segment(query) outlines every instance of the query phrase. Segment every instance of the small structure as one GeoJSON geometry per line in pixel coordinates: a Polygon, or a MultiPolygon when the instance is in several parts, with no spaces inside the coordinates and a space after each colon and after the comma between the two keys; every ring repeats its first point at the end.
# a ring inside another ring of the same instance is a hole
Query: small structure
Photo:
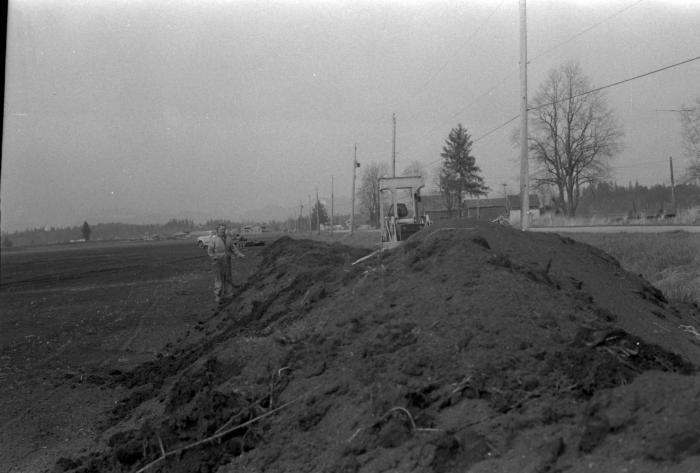
{"type": "Polygon", "coordinates": [[[406,177],[379,178],[380,206],[381,242],[383,248],[391,249],[407,238],[421,229],[427,223],[418,212],[417,203],[420,198],[420,190],[424,185],[422,178],[418,176],[410,176],[406,177]],[[407,202],[399,202],[398,195],[400,191],[409,191],[410,196],[407,202]],[[385,213],[383,196],[390,192],[391,204],[385,213]]]}
{"type": "Polygon", "coordinates": [[[443,200],[443,196],[439,194],[435,194],[433,195],[425,195],[421,196],[420,207],[419,211],[420,211],[422,215],[429,215],[430,219],[434,221],[442,219],[446,219],[456,215],[457,209],[453,209],[451,216],[443,200]]]}
{"type": "MultiPolygon", "coordinates": [[[[500,217],[519,220],[521,204],[519,195],[510,195],[506,197],[479,199],[467,199],[463,201],[463,217],[483,221],[492,221],[500,217]]],[[[421,196],[421,210],[423,214],[429,214],[432,220],[443,219],[453,217],[457,217],[459,210],[456,206],[450,213],[444,203],[442,194],[421,196]]],[[[529,206],[530,210],[538,210],[540,206],[539,197],[532,193],[529,197],[529,206]]]]}
{"type": "MultiPolygon", "coordinates": [[[[508,197],[510,208],[507,216],[512,224],[520,222],[521,218],[521,212],[522,208],[520,195],[513,195],[508,197]]],[[[532,193],[529,197],[529,206],[528,213],[532,216],[536,211],[539,215],[540,204],[539,197],[532,193]]]]}

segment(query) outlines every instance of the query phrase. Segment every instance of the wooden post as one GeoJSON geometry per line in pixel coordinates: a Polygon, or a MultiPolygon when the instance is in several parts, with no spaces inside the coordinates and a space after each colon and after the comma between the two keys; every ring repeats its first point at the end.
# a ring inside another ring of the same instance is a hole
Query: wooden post
{"type": "Polygon", "coordinates": [[[672,157],[669,157],[670,168],[671,186],[671,196],[672,210],[675,215],[676,212],[675,189],[673,166],[673,164],[672,157]]]}
{"type": "Polygon", "coordinates": [[[353,172],[352,185],[351,207],[350,232],[351,236],[354,232],[355,223],[354,225],[355,207],[355,198],[356,176],[356,168],[359,167],[359,163],[357,161],[357,143],[354,147],[353,172]]]}
{"type": "Polygon", "coordinates": [[[521,192],[521,228],[524,232],[529,226],[529,174],[528,151],[528,121],[527,98],[527,33],[526,10],[526,0],[520,0],[520,96],[521,100],[520,107],[520,119],[521,123],[520,138],[520,146],[521,168],[520,174],[521,192]]]}

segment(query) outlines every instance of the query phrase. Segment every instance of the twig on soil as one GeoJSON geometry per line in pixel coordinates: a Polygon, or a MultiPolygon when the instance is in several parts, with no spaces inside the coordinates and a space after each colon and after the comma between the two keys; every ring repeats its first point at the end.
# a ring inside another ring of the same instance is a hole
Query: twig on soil
{"type": "MultiPolygon", "coordinates": [[[[274,382],[274,373],[270,385],[270,394],[263,397],[250,404],[249,407],[259,405],[263,400],[269,396],[269,408],[272,408],[272,397],[274,382]]],[[[238,417],[246,411],[243,408],[242,410],[232,415],[223,425],[218,428],[215,432],[217,434],[225,429],[238,417]]],[[[280,377],[282,372],[292,369],[286,366],[277,370],[277,376],[280,377]]]]}
{"type": "Polygon", "coordinates": [[[162,440],[159,434],[156,431],[157,440],[158,438],[159,445],[161,452],[162,456],[165,457],[166,453],[164,448],[162,440]]]}
{"type": "MultiPolygon", "coordinates": [[[[429,428],[417,427],[414,419],[410,412],[404,407],[397,406],[392,408],[383,415],[380,419],[380,421],[386,418],[391,415],[394,411],[403,412],[407,416],[410,422],[412,432],[444,432],[444,429],[434,428],[429,428]]],[[[360,427],[345,441],[348,443],[352,442],[363,429],[364,428],[360,427]]]]}
{"type": "Polygon", "coordinates": [[[679,328],[684,331],[694,336],[699,339],[700,339],[700,334],[694,326],[690,325],[680,325],[679,328]]]}
{"type": "Polygon", "coordinates": [[[471,380],[471,376],[468,376],[462,381],[452,390],[451,395],[461,391],[467,386],[468,386],[471,380]]]}
{"type": "Polygon", "coordinates": [[[354,265],[369,259],[374,256],[378,254],[381,254],[381,252],[385,251],[384,248],[379,248],[381,249],[376,250],[365,256],[360,258],[352,263],[351,265],[354,265]]]}
{"type": "Polygon", "coordinates": [[[661,329],[667,332],[670,332],[670,328],[669,330],[668,328],[663,326],[656,322],[652,322],[653,325],[655,325],[661,329]]]}
{"type": "Polygon", "coordinates": [[[273,414],[302,399],[318,389],[321,386],[316,386],[316,387],[278,407],[245,422],[200,440],[167,452],[159,458],[149,463],[138,470],[134,473],[142,473],[166,458],[180,453],[184,451],[212,441],[224,436],[231,432],[254,423],[273,414]]]}
{"type": "MultiPolygon", "coordinates": [[[[240,411],[230,417],[220,428],[215,431],[215,435],[226,429],[233,421],[235,419],[245,412],[245,409],[241,409],[240,411]]],[[[250,405],[253,406],[260,402],[260,400],[259,400],[252,404],[250,405]]]]}
{"type": "Polygon", "coordinates": [[[394,411],[399,411],[405,413],[408,417],[411,423],[412,431],[417,432],[438,432],[443,431],[443,429],[433,428],[427,428],[417,427],[413,417],[407,409],[403,407],[397,406],[390,409],[382,418],[386,417],[394,411]]]}
{"type": "MultiPolygon", "coordinates": [[[[393,412],[397,411],[402,412],[407,416],[410,422],[412,432],[440,432],[444,429],[433,428],[429,428],[417,427],[414,419],[410,412],[405,407],[397,406],[392,408],[385,414],[380,419],[384,419],[389,416],[393,412]]],[[[358,429],[355,434],[351,437],[350,442],[361,429],[358,429]]]]}
{"type": "MultiPolygon", "coordinates": [[[[273,399],[275,380],[275,374],[273,373],[271,377],[270,383],[269,404],[269,405],[270,410],[273,406],[273,399]]],[[[291,369],[287,366],[286,366],[277,370],[277,378],[280,378],[283,371],[291,369]]]]}
{"type": "Polygon", "coordinates": [[[245,440],[248,435],[249,434],[253,431],[252,430],[251,428],[248,428],[241,439],[241,449],[244,449],[245,447],[245,440]]]}
{"type": "Polygon", "coordinates": [[[381,418],[385,418],[393,412],[395,411],[399,411],[405,413],[409,419],[411,424],[412,430],[415,431],[416,429],[416,425],[414,420],[412,416],[409,411],[405,408],[403,407],[397,406],[392,408],[381,418]]]}
{"type": "Polygon", "coordinates": [[[358,428],[353,434],[347,441],[347,443],[353,442],[351,441],[363,430],[362,428],[358,428]]]}

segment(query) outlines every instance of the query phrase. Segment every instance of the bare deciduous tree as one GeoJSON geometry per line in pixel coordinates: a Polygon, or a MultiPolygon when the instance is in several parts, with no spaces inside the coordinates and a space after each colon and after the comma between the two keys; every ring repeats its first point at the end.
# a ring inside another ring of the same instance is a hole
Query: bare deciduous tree
{"type": "Polygon", "coordinates": [[[426,183],[428,173],[427,169],[425,169],[424,165],[418,161],[413,161],[405,167],[401,173],[401,176],[421,176],[426,183]]]}
{"type": "Polygon", "coordinates": [[[566,215],[574,217],[583,186],[606,179],[610,175],[609,161],[621,148],[622,132],[601,91],[590,92],[593,88],[590,80],[576,63],[569,62],[550,72],[547,78],[540,86],[531,106],[529,148],[536,165],[533,171],[536,185],[550,185],[558,191],[557,202],[566,215]]]}
{"type": "Polygon", "coordinates": [[[692,159],[686,173],[687,180],[696,180],[700,179],[700,96],[697,96],[693,104],[689,106],[683,106],[681,114],[682,132],[683,143],[685,154],[692,159]]]}
{"type": "Polygon", "coordinates": [[[379,178],[388,175],[388,167],[384,164],[370,163],[363,168],[359,189],[359,199],[360,205],[367,213],[369,223],[374,226],[379,226],[379,208],[380,204],[379,185],[379,178]]]}

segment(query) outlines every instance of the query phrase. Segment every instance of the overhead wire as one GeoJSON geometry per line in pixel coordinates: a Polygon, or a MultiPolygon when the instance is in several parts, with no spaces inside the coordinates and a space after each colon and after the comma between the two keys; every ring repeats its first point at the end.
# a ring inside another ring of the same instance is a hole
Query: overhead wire
{"type": "MultiPolygon", "coordinates": [[[[494,85],[490,88],[469,102],[460,109],[449,116],[449,119],[452,119],[456,117],[460,114],[466,111],[469,107],[488,95],[500,86],[504,82],[512,76],[518,69],[512,72],[505,76],[494,85]]],[[[425,133],[418,138],[420,140],[426,137],[438,128],[442,126],[442,124],[436,126],[431,128],[425,133]]]]}
{"type": "MultiPolygon", "coordinates": [[[[516,120],[521,115],[517,115],[504,122],[481,135],[477,138],[472,140],[472,144],[477,142],[483,139],[492,134],[516,120]]],[[[421,167],[421,169],[431,166],[435,164],[441,160],[441,158],[433,161],[421,167]]]]}
{"type": "MultiPolygon", "coordinates": [[[[700,59],[700,56],[688,59],[641,74],[609,84],[576,94],[557,101],[540,105],[540,106],[528,108],[528,111],[535,110],[560,103],[564,101],[580,97],[638,79],[657,73],[695,61],[700,59]]],[[[472,144],[482,140],[516,120],[521,115],[516,115],[488,131],[472,141],[472,144]]],[[[437,159],[421,167],[421,168],[425,168],[434,164],[441,160],[437,159]]]]}
{"type": "MultiPolygon", "coordinates": [[[[390,108],[394,109],[398,108],[401,103],[409,101],[424,92],[429,84],[445,70],[452,60],[455,57],[477,36],[506,1],[507,0],[502,0],[491,12],[486,19],[482,21],[478,27],[472,33],[444,62],[437,71],[431,74],[426,81],[411,94],[409,98],[392,104],[390,108]]],[[[377,119],[376,123],[384,122],[384,119],[377,119]]]]}
{"type": "Polygon", "coordinates": [[[537,110],[546,107],[551,106],[596,92],[619,85],[651,75],[660,72],[692,62],[700,59],[700,55],[696,57],[691,58],[666,66],[632,77],[586,91],[566,97],[550,103],[549,102],[535,107],[528,108],[528,111],[533,110],[537,110]]]}
{"type": "Polygon", "coordinates": [[[466,47],[480,32],[489,22],[495,14],[506,1],[502,0],[491,12],[485,20],[479,25],[457,50],[453,53],[448,58],[438,70],[429,76],[425,83],[414,93],[412,97],[416,96],[423,92],[428,85],[446,68],[457,55],[463,51],[466,47]]]}
{"type": "MultiPolygon", "coordinates": [[[[587,95],[610,88],[645,77],[698,60],[700,55],[662,67],[628,78],[573,95],[557,101],[528,108],[528,111],[535,110],[587,95]]],[[[615,12],[602,20],[575,34],[561,42],[534,56],[528,63],[535,61],[566,44],[596,28],[606,22],[639,5],[643,0],[639,0],[615,12]]],[[[463,50],[466,46],[488,22],[503,3],[502,1],[492,12],[489,16],[465,42],[459,49],[454,52],[437,72],[430,76],[423,86],[413,95],[414,97],[423,91],[447,66],[452,59],[463,50]]],[[[492,92],[516,72],[515,70],[504,77],[494,85],[471,101],[459,110],[451,115],[452,118],[463,112],[476,102],[492,92]]],[[[476,143],[490,136],[508,125],[517,119],[520,115],[516,115],[491,129],[473,140],[472,143],[476,143]]],[[[437,163],[443,158],[440,158],[420,167],[424,169],[437,163]]],[[[438,127],[433,127],[421,137],[425,137],[432,133],[438,127]]]]}
{"type": "Polygon", "coordinates": [[[529,59],[528,63],[536,61],[537,59],[566,44],[592,30],[611,19],[636,6],[645,0],[639,0],[634,3],[623,8],[600,21],[577,33],[568,38],[561,42],[538,54],[529,59]]]}
{"type": "MultiPolygon", "coordinates": [[[[637,0],[637,1],[617,11],[594,24],[575,34],[561,42],[538,54],[528,60],[528,64],[535,61],[543,56],[585,34],[606,22],[643,2],[645,0],[637,0]]],[[[495,90],[516,73],[519,69],[515,69],[497,82],[490,88],[472,100],[449,117],[451,119],[464,112],[472,105],[495,90]]],[[[418,139],[424,138],[438,128],[434,126],[418,139]]],[[[480,27],[481,28],[501,6],[503,1],[498,6],[485,21],[480,27]]],[[[473,35],[466,41],[464,46],[475,36],[473,35]]],[[[463,47],[450,57],[451,60],[463,47]]],[[[502,124],[491,132],[494,132],[505,124],[502,124]]],[[[446,62],[440,72],[443,70],[447,63],[446,62]]],[[[506,124],[511,122],[514,119],[510,119],[506,124]]]]}

